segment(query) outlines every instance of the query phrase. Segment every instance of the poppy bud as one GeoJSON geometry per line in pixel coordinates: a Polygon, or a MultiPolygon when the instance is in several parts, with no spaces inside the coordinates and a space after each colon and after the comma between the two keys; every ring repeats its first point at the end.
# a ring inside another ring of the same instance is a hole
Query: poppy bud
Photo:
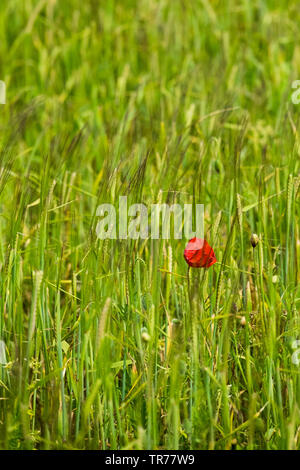
{"type": "Polygon", "coordinates": [[[141,335],[142,339],[146,342],[149,342],[151,338],[146,328],[142,328],[141,331],[141,335]]]}
{"type": "Polygon", "coordinates": [[[258,235],[254,233],[251,236],[250,241],[253,248],[255,248],[257,245],[259,241],[258,235]]]}

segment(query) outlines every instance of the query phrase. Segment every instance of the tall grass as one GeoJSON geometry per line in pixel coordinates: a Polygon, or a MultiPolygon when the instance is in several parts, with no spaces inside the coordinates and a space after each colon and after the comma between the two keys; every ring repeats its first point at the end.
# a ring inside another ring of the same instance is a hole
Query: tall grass
{"type": "Polygon", "coordinates": [[[300,444],[300,368],[292,362],[292,342],[299,337],[300,274],[299,203],[299,108],[291,103],[291,82],[300,76],[300,58],[298,42],[299,11],[297,2],[190,0],[56,1],[2,0],[0,20],[0,78],[7,84],[7,104],[0,108],[1,173],[0,180],[0,340],[5,341],[7,362],[0,365],[0,449],[297,449],[300,444]],[[96,236],[96,207],[102,202],[118,204],[119,195],[128,195],[128,203],[191,202],[205,204],[205,236],[214,249],[219,263],[207,270],[188,269],[182,256],[186,240],[99,240],[96,236]],[[250,235],[257,232],[260,243],[252,249],[250,235]]]}

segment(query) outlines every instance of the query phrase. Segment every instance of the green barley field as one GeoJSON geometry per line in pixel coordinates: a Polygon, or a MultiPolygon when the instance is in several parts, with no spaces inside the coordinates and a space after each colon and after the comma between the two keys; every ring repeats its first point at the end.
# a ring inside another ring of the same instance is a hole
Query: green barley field
{"type": "Polygon", "coordinates": [[[0,80],[6,84],[6,104],[0,104],[0,449],[126,449],[214,449],[300,449],[300,340],[300,236],[299,224],[300,160],[300,81],[300,9],[296,0],[108,0],[0,0],[0,80]],[[188,239],[121,239],[97,238],[97,206],[108,202],[118,208],[119,196],[127,196],[129,204],[204,204],[204,236],[214,250],[218,262],[209,268],[188,268],[183,255],[188,239]],[[258,234],[257,246],[250,244],[251,234],[258,234]]]}

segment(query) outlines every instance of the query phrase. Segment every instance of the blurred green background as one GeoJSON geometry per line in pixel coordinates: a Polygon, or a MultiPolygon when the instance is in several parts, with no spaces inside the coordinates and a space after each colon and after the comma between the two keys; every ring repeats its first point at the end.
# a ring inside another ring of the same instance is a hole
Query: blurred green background
{"type": "Polygon", "coordinates": [[[299,336],[299,181],[299,105],[292,104],[292,81],[300,79],[299,6],[297,1],[132,0],[112,1],[2,0],[0,8],[0,78],[7,86],[6,105],[0,105],[0,338],[5,342],[7,359],[0,367],[0,448],[133,449],[294,449],[299,448],[300,402],[299,366],[292,362],[293,343],[299,336]],[[95,233],[97,205],[105,202],[117,203],[119,195],[128,195],[129,203],[190,202],[205,204],[205,236],[214,249],[219,263],[208,270],[191,270],[189,280],[183,254],[186,240],[98,240],[95,233]],[[259,237],[259,245],[253,250],[249,238],[254,231],[259,237]]]}

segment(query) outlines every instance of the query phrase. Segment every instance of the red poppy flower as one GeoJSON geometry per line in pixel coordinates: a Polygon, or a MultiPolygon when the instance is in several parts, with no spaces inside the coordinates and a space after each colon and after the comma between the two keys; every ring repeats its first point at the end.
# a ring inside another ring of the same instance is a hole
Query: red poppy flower
{"type": "Polygon", "coordinates": [[[207,268],[213,265],[217,260],[213,250],[207,242],[206,240],[201,239],[194,237],[188,243],[184,251],[184,257],[189,266],[194,267],[202,267],[207,268]]]}

